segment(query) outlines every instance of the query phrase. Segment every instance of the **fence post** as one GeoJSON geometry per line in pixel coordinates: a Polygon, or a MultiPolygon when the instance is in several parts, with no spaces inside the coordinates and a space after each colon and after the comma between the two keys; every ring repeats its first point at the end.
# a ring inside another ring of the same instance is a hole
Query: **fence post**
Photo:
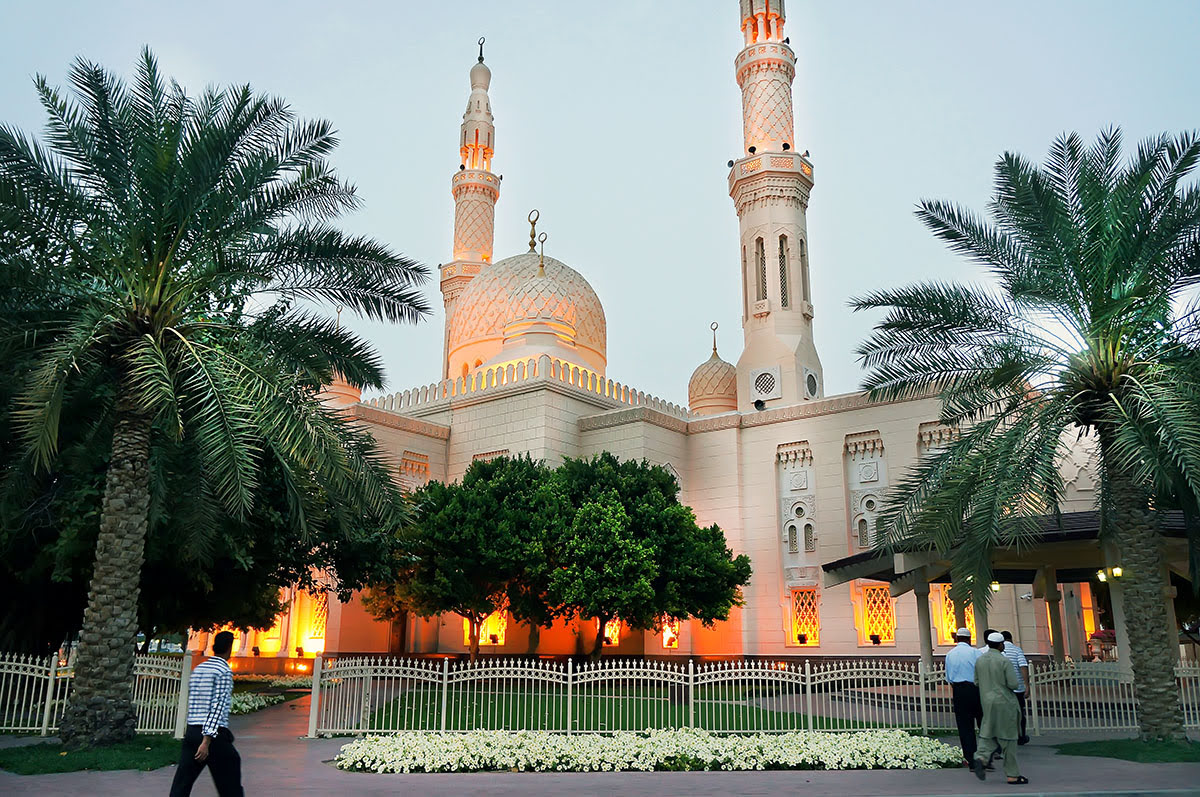
{"type": "Polygon", "coordinates": [[[441,684],[441,715],[440,730],[445,733],[447,726],[448,684],[449,686],[448,674],[449,658],[443,658],[441,684]]]}
{"type": "Polygon", "coordinates": [[[924,659],[918,659],[918,678],[919,700],[921,723],[922,734],[928,735],[929,730],[928,726],[927,707],[926,684],[926,673],[924,659]]]}
{"type": "Polygon", "coordinates": [[[191,673],[192,669],[193,651],[185,650],[181,660],[180,689],[177,704],[174,734],[175,739],[182,739],[186,728],[186,724],[191,673]]]}
{"type": "Polygon", "coordinates": [[[1039,736],[1041,735],[1039,718],[1037,708],[1037,698],[1041,690],[1041,684],[1039,684],[1037,690],[1033,688],[1036,675],[1040,672],[1036,665],[1030,666],[1030,682],[1027,686],[1027,709],[1029,713],[1029,721],[1033,728],[1033,735],[1039,736]]]}
{"type": "Polygon", "coordinates": [[[323,669],[323,654],[315,655],[313,666],[309,721],[307,738],[316,738],[318,726],[320,701],[320,686],[323,669]]]}
{"type": "Polygon", "coordinates": [[[805,699],[806,725],[807,730],[811,731],[813,728],[813,714],[812,691],[811,666],[810,662],[806,657],[804,665],[804,679],[803,679],[805,699]]]}
{"type": "Polygon", "coordinates": [[[688,666],[688,727],[691,728],[695,726],[694,713],[695,715],[695,683],[694,660],[689,657],[688,666]]]}
{"type": "Polygon", "coordinates": [[[45,702],[40,735],[44,737],[48,735],[52,712],[53,699],[56,693],[56,685],[58,661],[58,653],[56,651],[51,654],[48,669],[48,681],[45,696],[45,702]]]}
{"type": "Polygon", "coordinates": [[[568,657],[567,666],[566,693],[566,734],[571,736],[573,727],[573,659],[568,657]]]}

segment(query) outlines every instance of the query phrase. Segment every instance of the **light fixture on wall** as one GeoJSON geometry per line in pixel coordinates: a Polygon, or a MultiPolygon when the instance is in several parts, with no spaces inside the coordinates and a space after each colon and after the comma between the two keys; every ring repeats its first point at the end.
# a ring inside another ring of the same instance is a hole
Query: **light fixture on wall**
{"type": "Polygon", "coordinates": [[[880,634],[876,633],[873,633],[869,635],[870,642],[874,645],[881,645],[882,640],[880,634]]]}
{"type": "Polygon", "coordinates": [[[1116,578],[1121,578],[1123,574],[1123,570],[1121,566],[1116,566],[1111,568],[1112,576],[1116,578]]]}
{"type": "Polygon", "coordinates": [[[999,592],[1001,587],[998,581],[992,581],[989,586],[992,592],[999,592]]]}

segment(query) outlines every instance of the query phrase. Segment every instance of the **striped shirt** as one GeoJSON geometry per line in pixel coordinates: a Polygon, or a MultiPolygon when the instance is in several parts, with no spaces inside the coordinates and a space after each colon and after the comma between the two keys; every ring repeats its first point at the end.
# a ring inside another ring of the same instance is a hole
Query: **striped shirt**
{"type": "Polygon", "coordinates": [[[216,737],[218,728],[228,726],[234,684],[230,667],[226,660],[214,655],[195,667],[191,675],[188,699],[187,725],[202,725],[202,735],[216,737]]]}
{"type": "Polygon", "coordinates": [[[1003,654],[1012,664],[1016,673],[1018,686],[1013,692],[1022,692],[1026,691],[1026,686],[1021,671],[1021,667],[1028,667],[1028,661],[1022,649],[1010,641],[1006,641],[1003,651],[1003,654]]]}

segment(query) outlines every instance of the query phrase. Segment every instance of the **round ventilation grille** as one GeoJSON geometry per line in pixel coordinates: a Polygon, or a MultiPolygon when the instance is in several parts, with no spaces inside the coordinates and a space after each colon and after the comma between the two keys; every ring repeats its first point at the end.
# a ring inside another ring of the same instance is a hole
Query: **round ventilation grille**
{"type": "Polygon", "coordinates": [[[759,394],[771,394],[775,389],[776,383],[773,375],[765,372],[759,374],[754,381],[754,385],[755,391],[759,394]]]}

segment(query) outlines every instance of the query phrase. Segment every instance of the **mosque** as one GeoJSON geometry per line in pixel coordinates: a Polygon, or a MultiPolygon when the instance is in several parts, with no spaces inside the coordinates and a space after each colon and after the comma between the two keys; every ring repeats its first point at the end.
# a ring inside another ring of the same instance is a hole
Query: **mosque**
{"type": "MultiPolygon", "coordinates": [[[[461,162],[450,178],[455,213],[452,258],[439,268],[445,320],[443,371],[433,383],[366,401],[346,383],[331,384],[323,398],[368,427],[395,463],[403,487],[458,479],[475,460],[527,453],[554,466],[564,457],[586,457],[604,451],[661,465],[673,473],[700,523],[720,525],[733,551],[750,555],[754,569],[743,607],[712,629],[686,622],[648,633],[580,617],[536,634],[500,612],[489,618],[481,636],[483,653],[567,655],[589,650],[602,632],[610,655],[669,657],[930,656],[946,651],[958,626],[1009,628],[1027,653],[1086,656],[1098,614],[1088,580],[1113,563],[1088,529],[1095,492],[1095,456],[1088,446],[1074,447],[1062,465],[1067,485],[1066,525],[1052,531],[1038,553],[1012,552],[997,562],[990,606],[956,607],[950,598],[946,563],[933,556],[881,557],[871,549],[876,520],[887,486],[924,453],[948,441],[955,432],[939,424],[937,399],[873,402],[861,393],[827,395],[815,340],[806,213],[815,180],[814,165],[793,134],[792,88],[797,59],[786,38],[784,0],[739,0],[743,46],[734,61],[744,132],[743,156],[729,163],[728,186],[740,231],[740,250],[727,253],[730,268],[741,268],[743,348],[735,363],[713,349],[690,376],[686,409],[609,378],[604,305],[583,274],[540,251],[533,212],[528,251],[496,260],[493,250],[495,212],[502,185],[493,167],[498,141],[488,92],[492,74],[482,55],[469,71],[470,93],[458,143],[461,162]]],[[[234,661],[244,668],[305,670],[304,658],[327,654],[458,654],[468,649],[464,619],[454,615],[387,624],[368,616],[357,597],[348,603],[297,590],[273,629],[240,635],[234,661]]],[[[197,634],[191,647],[204,650],[208,635],[197,634]]],[[[1118,589],[1113,588],[1113,613],[1121,615],[1118,589]]]]}

